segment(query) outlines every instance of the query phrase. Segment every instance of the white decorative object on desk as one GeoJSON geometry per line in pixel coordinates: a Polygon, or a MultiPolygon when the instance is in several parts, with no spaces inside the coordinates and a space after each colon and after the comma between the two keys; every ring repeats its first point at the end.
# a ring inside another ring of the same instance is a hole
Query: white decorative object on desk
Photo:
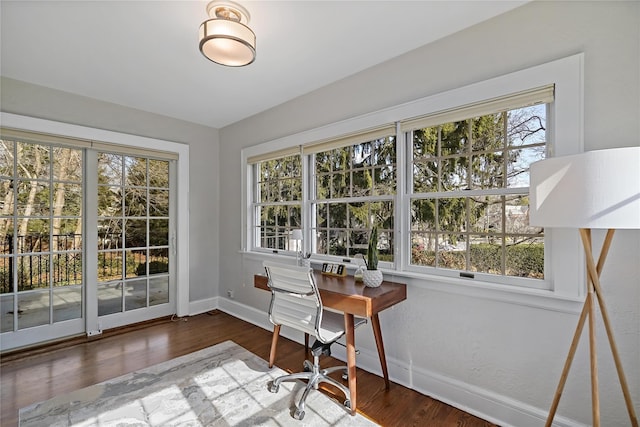
{"type": "Polygon", "coordinates": [[[366,287],[379,287],[383,280],[383,273],[379,270],[364,270],[363,275],[363,281],[366,287]]]}

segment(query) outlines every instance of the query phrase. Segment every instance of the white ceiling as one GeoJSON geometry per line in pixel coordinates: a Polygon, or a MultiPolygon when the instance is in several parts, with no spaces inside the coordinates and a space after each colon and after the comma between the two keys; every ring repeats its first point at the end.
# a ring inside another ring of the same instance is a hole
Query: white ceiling
{"type": "Polygon", "coordinates": [[[223,67],[207,60],[198,50],[198,26],[207,18],[206,9],[207,1],[13,1],[1,0],[1,75],[7,77],[117,104],[217,128],[221,128],[455,32],[524,4],[529,0],[505,1],[239,1],[251,14],[249,25],[257,36],[257,58],[253,64],[242,68],[223,67]]]}

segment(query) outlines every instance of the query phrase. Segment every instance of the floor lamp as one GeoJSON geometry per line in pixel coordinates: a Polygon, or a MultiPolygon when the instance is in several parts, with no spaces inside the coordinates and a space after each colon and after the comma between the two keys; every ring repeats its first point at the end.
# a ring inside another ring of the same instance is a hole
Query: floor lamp
{"type": "Polygon", "coordinates": [[[599,306],[632,426],[638,427],[638,420],[635,413],[615,341],[599,278],[605,262],[615,229],[640,229],[640,147],[612,149],[591,151],[577,155],[546,159],[532,164],[530,171],[530,224],[535,226],[573,228],[578,227],[585,253],[587,272],[587,295],[554,398],[546,424],[551,426],[585,322],[588,320],[593,427],[600,427],[600,416],[595,321],[597,303],[599,306]],[[607,229],[606,235],[597,262],[592,254],[591,229],[607,229]]]}

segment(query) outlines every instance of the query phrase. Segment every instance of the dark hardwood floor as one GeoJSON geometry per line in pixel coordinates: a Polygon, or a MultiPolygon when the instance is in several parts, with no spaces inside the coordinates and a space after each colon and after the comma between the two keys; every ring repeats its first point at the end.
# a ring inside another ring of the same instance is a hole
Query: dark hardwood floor
{"type": "MultiPolygon", "coordinates": [[[[89,341],[83,338],[69,341],[49,348],[4,355],[0,360],[0,424],[4,427],[17,426],[18,408],[134,371],[228,340],[232,340],[262,358],[268,360],[271,337],[270,332],[218,311],[178,320],[165,319],[117,331],[106,331],[101,338],[89,341]]],[[[358,412],[382,426],[457,426],[461,427],[494,426],[490,423],[392,382],[391,390],[385,390],[382,378],[359,369],[357,373],[358,395],[358,412]]],[[[281,337],[279,341],[276,365],[287,371],[299,371],[305,356],[303,346],[281,337]]],[[[330,358],[322,360],[323,365],[334,365],[342,362],[330,358]]],[[[292,426],[297,422],[292,417],[292,426]]]]}

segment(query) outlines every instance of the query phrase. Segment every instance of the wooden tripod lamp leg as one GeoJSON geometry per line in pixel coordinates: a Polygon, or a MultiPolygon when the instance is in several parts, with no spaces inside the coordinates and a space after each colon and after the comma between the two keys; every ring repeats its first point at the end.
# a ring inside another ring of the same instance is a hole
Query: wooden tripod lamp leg
{"type": "Polygon", "coordinates": [[[592,404],[592,415],[593,427],[600,427],[600,410],[599,403],[598,380],[597,357],[596,337],[595,314],[596,307],[595,296],[593,291],[593,287],[591,284],[587,299],[589,302],[589,337],[590,359],[591,388],[592,404]]]}
{"type": "Polygon", "coordinates": [[[599,276],[607,253],[614,233],[614,229],[609,229],[606,236],[601,253],[600,259],[597,266],[593,263],[593,259],[587,259],[587,265],[588,271],[600,308],[608,338],[625,401],[628,413],[633,427],[638,427],[638,421],[631,399],[630,393],[617,348],[607,309],[605,303],[599,280],[599,276]]]}
{"type": "MultiPolygon", "coordinates": [[[[573,338],[557,388],[554,397],[547,420],[544,427],[550,427],[552,424],[568,375],[576,350],[580,340],[585,322],[588,316],[590,317],[590,330],[592,322],[593,304],[592,294],[589,290],[593,289],[588,276],[587,279],[587,294],[573,338]]],[[[584,234],[580,233],[583,238],[583,245],[585,248],[585,253],[587,257],[592,257],[591,252],[591,237],[590,230],[586,230],[584,234]]],[[[601,254],[599,261],[600,270],[604,263],[603,254],[601,254]]],[[[593,396],[593,388],[592,393],[593,396]]]]}
{"type": "Polygon", "coordinates": [[[587,299],[584,304],[573,339],[561,376],[560,381],[557,387],[549,414],[544,427],[551,427],[563,390],[576,350],[580,340],[586,317],[589,312],[589,300],[587,299]]]}
{"type": "MultiPolygon", "coordinates": [[[[587,300],[589,304],[589,338],[590,360],[591,391],[592,399],[592,417],[593,427],[600,427],[600,415],[597,360],[596,331],[595,318],[596,320],[596,297],[594,285],[594,280],[597,280],[599,275],[595,269],[595,263],[593,259],[591,232],[589,229],[580,229],[581,236],[585,253],[585,258],[587,266],[587,300]],[[590,266],[594,266],[593,270],[590,266]]],[[[608,250],[608,246],[606,251],[601,251],[599,263],[603,267],[608,250]]]]}
{"type": "Polygon", "coordinates": [[[632,426],[638,427],[638,421],[634,410],[626,380],[615,342],[608,314],[601,289],[599,278],[609,250],[614,233],[613,229],[608,230],[601,249],[597,265],[595,264],[592,253],[591,234],[590,229],[579,229],[585,253],[588,273],[587,288],[588,292],[570,348],[545,426],[550,427],[556,412],[575,352],[581,336],[586,318],[589,317],[590,356],[591,370],[592,394],[592,414],[594,427],[600,425],[599,416],[599,401],[597,371],[597,353],[595,343],[595,304],[596,298],[600,307],[619,378],[632,426]]]}

